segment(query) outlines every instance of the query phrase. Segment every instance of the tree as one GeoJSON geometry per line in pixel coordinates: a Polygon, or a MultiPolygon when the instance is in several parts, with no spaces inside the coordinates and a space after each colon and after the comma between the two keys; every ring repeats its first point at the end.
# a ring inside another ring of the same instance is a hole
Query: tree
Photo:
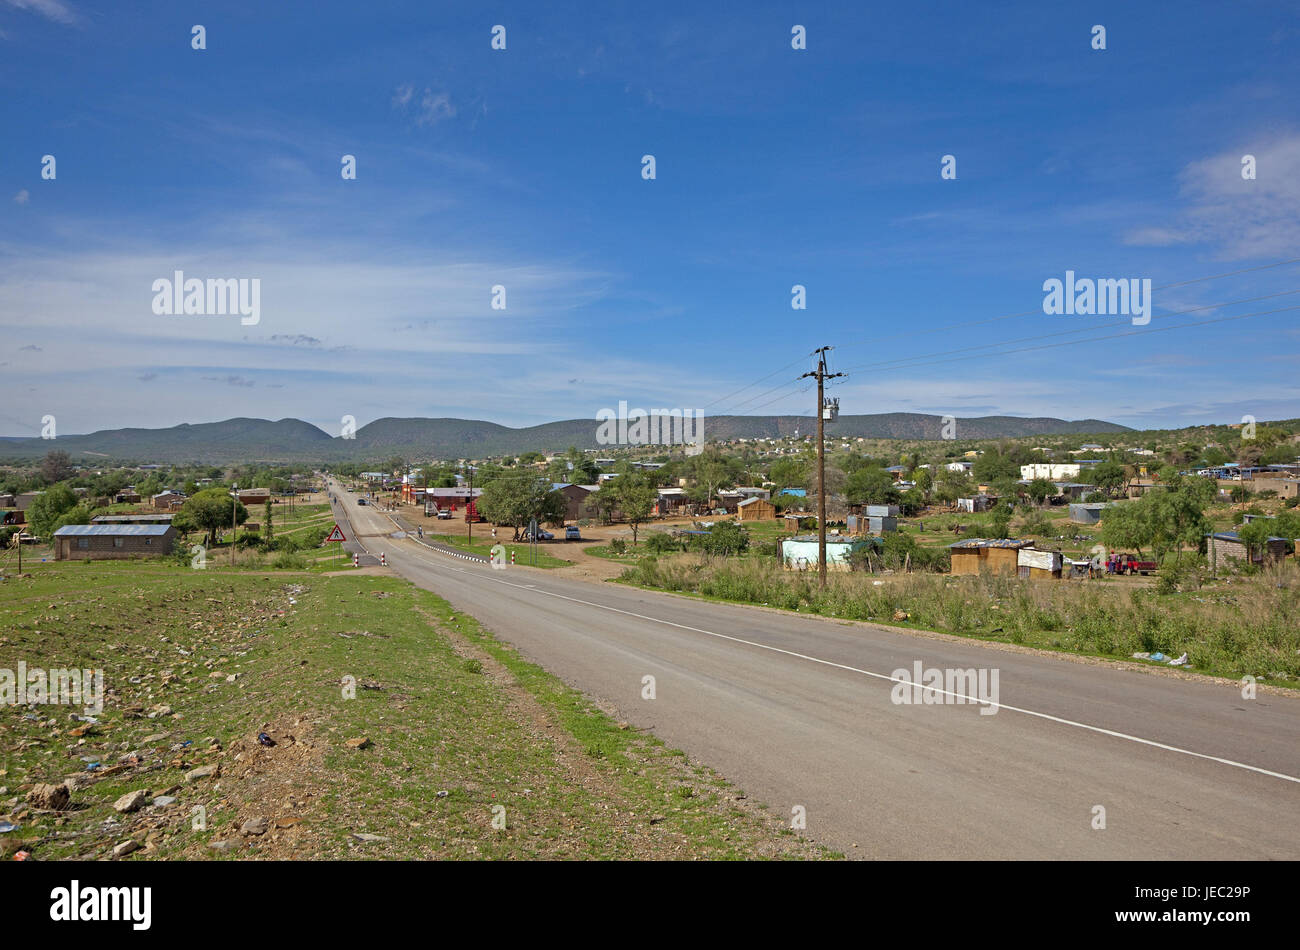
{"type": "Polygon", "coordinates": [[[1084,476],[1090,484],[1094,485],[1111,497],[1120,494],[1127,485],[1129,480],[1124,464],[1111,460],[1101,462],[1089,470],[1084,476]]]}
{"type": "Polygon", "coordinates": [[[602,491],[611,490],[625,518],[633,528],[633,546],[637,544],[638,525],[648,519],[657,499],[657,489],[653,482],[642,473],[627,473],[612,479],[602,491]]]}
{"type": "Polygon", "coordinates": [[[695,467],[696,482],[707,489],[703,500],[707,506],[712,501],[715,491],[729,481],[728,465],[715,451],[711,451],[697,460],[695,467]]]}
{"type": "Polygon", "coordinates": [[[1150,546],[1154,539],[1154,530],[1151,520],[1151,505],[1140,499],[1127,504],[1117,504],[1106,509],[1101,526],[1101,537],[1104,545],[1113,550],[1133,549],[1141,556],[1144,548],[1150,546]]]}
{"type": "Polygon", "coordinates": [[[779,489],[788,488],[807,488],[809,469],[807,462],[799,458],[780,458],[771,464],[769,472],[769,478],[779,489]]]}
{"type": "Polygon", "coordinates": [[[1028,493],[1037,505],[1042,506],[1048,498],[1053,497],[1057,492],[1056,485],[1046,478],[1039,477],[1032,480],[1028,487],[1028,493]]]}
{"type": "Polygon", "coordinates": [[[58,450],[49,450],[41,464],[41,474],[48,484],[58,483],[70,477],[74,473],[70,457],[66,451],[58,450]]]}
{"type": "Polygon", "coordinates": [[[199,492],[185,502],[173,520],[174,526],[183,533],[196,530],[207,531],[209,547],[216,545],[218,532],[233,524],[243,524],[248,518],[246,507],[221,488],[211,488],[199,492]]]}
{"type": "Polygon", "coordinates": [[[889,473],[882,468],[872,466],[859,469],[847,478],[844,488],[849,503],[857,505],[888,504],[895,504],[899,501],[900,493],[889,473]]]}
{"type": "Polygon", "coordinates": [[[715,556],[726,557],[743,552],[749,547],[749,533],[739,524],[735,522],[715,523],[708,535],[697,535],[692,539],[691,547],[702,551],[710,557],[715,556]]]}
{"type": "Polygon", "coordinates": [[[508,525],[514,527],[514,540],[519,540],[521,533],[535,517],[539,523],[563,521],[566,509],[564,496],[552,488],[552,482],[533,473],[506,473],[487,481],[477,502],[478,511],[495,524],[508,525]]]}
{"type": "Polygon", "coordinates": [[[36,497],[27,510],[27,517],[35,534],[42,537],[46,537],[57,529],[59,519],[66,513],[77,507],[77,498],[71,488],[63,484],[57,484],[36,497]]]}

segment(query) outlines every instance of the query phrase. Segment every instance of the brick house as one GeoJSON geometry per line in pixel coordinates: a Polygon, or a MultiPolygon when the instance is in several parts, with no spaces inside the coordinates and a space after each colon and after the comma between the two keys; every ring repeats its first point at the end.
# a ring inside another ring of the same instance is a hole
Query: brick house
{"type": "Polygon", "coordinates": [[[1220,532],[1206,535],[1207,555],[1212,570],[1217,571],[1220,567],[1229,568],[1234,560],[1242,564],[1251,563],[1261,566],[1268,562],[1278,561],[1287,555],[1289,546],[1287,539],[1276,537],[1269,537],[1266,543],[1249,551],[1236,532],[1220,532]]]}
{"type": "Polygon", "coordinates": [[[176,532],[172,525],[134,524],[98,524],[94,525],[68,525],[58,529],[54,534],[55,560],[82,560],[115,559],[139,556],[157,556],[171,553],[176,532]]]}

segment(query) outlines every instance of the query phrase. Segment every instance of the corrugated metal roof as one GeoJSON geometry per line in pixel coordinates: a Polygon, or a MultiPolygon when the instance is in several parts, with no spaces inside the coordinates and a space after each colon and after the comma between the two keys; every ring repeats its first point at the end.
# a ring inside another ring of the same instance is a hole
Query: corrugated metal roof
{"type": "Polygon", "coordinates": [[[980,539],[967,539],[950,544],[949,548],[964,548],[968,549],[987,548],[996,548],[1017,549],[1030,546],[1032,542],[1027,540],[1009,539],[980,539]]]}
{"type": "Polygon", "coordinates": [[[97,524],[144,523],[170,523],[174,519],[174,514],[142,514],[140,515],[101,515],[93,517],[91,522],[97,524]]]}
{"type": "Polygon", "coordinates": [[[90,525],[68,525],[60,528],[54,533],[55,537],[66,536],[162,536],[174,529],[169,525],[135,524],[94,524],[90,525]]]}

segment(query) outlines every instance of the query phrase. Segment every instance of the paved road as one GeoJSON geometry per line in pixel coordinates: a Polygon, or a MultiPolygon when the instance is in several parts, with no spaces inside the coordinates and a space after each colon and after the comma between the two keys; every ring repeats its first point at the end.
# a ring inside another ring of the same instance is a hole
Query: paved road
{"type": "Polygon", "coordinates": [[[1300,856],[1300,698],[1263,694],[1245,701],[1236,687],[1187,681],[849,624],[572,580],[524,567],[500,570],[450,557],[393,537],[389,519],[340,492],[346,516],[372,554],[383,550],[394,570],[471,614],[531,659],[632,722],[712,767],[782,815],[804,808],[807,836],[859,858],[1295,859],[1300,856]],[[896,705],[890,676],[919,662],[923,668],[997,669],[996,713],[989,704],[896,705]],[[641,698],[645,676],[655,677],[656,699],[641,698]],[[1104,808],[1105,829],[1093,829],[1097,806],[1104,808]]]}

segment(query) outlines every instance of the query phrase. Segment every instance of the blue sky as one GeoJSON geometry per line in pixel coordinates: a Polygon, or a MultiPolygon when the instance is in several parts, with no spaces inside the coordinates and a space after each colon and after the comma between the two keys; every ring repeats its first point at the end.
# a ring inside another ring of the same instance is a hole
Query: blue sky
{"type": "Polygon", "coordinates": [[[760,413],[810,413],[813,396],[794,382],[815,346],[832,345],[842,411],[1094,417],[1145,427],[1300,416],[1300,309],[1151,334],[1108,317],[1043,315],[1043,281],[1072,270],[1082,277],[1152,279],[1156,314],[1147,329],[1300,305],[1300,294],[1219,306],[1300,289],[1300,266],[1291,264],[1209,281],[1185,282],[1300,257],[1300,16],[1293,2],[1159,3],[909,3],[875,11],[860,4],[410,3],[145,3],[108,6],[75,0],[0,0],[0,321],[1,435],[36,435],[47,413],[64,433],[254,416],[304,418],[337,435],[342,416],[458,416],[522,426],[629,404],[760,413]],[[259,278],[262,318],[155,315],[151,283],[178,270],[197,278],[259,278]],[[356,155],[357,180],[340,178],[342,155],[356,155]],[[792,285],[807,287],[807,310],[791,310],[792,285]],[[493,25],[506,26],[506,51],[490,49],[493,25]],[[941,156],[956,156],[956,180],[940,178],[941,156]],[[806,27],[807,50],[791,49],[792,25],[806,27]],[[191,49],[192,25],[206,27],[206,50],[191,49]],[[1106,50],[1091,49],[1093,25],[1106,26],[1106,50]],[[1241,179],[1244,154],[1256,156],[1257,179],[1241,179]],[[506,310],[491,309],[492,286],[506,287],[506,310]],[[642,155],[655,155],[656,180],[642,179],[642,155]],[[45,154],[55,155],[57,178],[40,177],[45,154]]]}

